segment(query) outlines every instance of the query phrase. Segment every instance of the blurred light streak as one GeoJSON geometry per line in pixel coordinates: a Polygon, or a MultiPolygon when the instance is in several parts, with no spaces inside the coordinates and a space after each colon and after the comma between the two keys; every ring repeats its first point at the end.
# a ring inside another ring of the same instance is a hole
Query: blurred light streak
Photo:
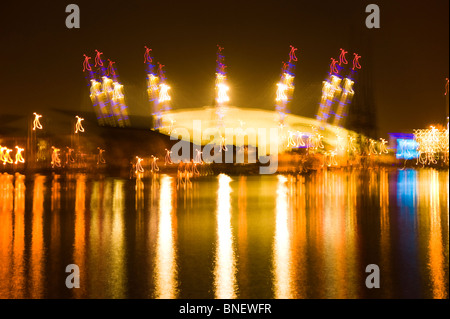
{"type": "Polygon", "coordinates": [[[6,173],[0,174],[0,298],[3,299],[9,298],[12,290],[9,284],[12,274],[14,270],[10,260],[13,250],[14,239],[13,224],[13,219],[12,214],[14,202],[14,195],[13,176],[6,173]]]}
{"type": "MultiPolygon", "coordinates": [[[[429,250],[429,260],[428,264],[432,285],[432,293],[434,299],[444,299],[448,298],[448,276],[445,275],[445,255],[441,227],[442,225],[441,216],[439,174],[436,170],[427,171],[428,178],[426,180],[430,182],[425,185],[429,192],[429,203],[427,203],[430,210],[430,227],[429,250]]],[[[419,203],[421,198],[419,196],[419,203]]]]}
{"type": "Polygon", "coordinates": [[[83,65],[83,72],[85,72],[87,70],[92,71],[92,69],[89,63],[89,59],[90,61],[91,57],[89,57],[84,54],[83,53],[84,58],[83,65]]]}
{"type": "Polygon", "coordinates": [[[171,155],[169,155],[173,152],[167,149],[165,149],[165,165],[169,164],[173,164],[172,160],[171,159],[171,155]]]}
{"type": "Polygon", "coordinates": [[[141,163],[143,160],[143,159],[137,156],[136,155],[136,159],[137,161],[135,165],[135,171],[136,175],[138,173],[142,173],[144,172],[144,168],[143,168],[141,163]]]}
{"type": "MultiPolygon", "coordinates": [[[[13,254],[13,272],[11,278],[11,284],[14,288],[11,292],[11,298],[25,298],[25,291],[22,287],[26,287],[25,262],[25,176],[17,173],[15,175],[14,204],[14,231],[13,254]]],[[[2,218],[2,224],[4,221],[2,218]]]]}
{"type": "Polygon", "coordinates": [[[53,146],[52,147],[53,151],[52,154],[52,158],[51,162],[52,168],[59,167],[61,167],[61,161],[59,157],[59,153],[60,149],[53,146]]]}
{"type": "Polygon", "coordinates": [[[86,291],[86,273],[87,275],[86,262],[87,255],[86,246],[86,223],[85,218],[86,196],[86,174],[77,174],[76,177],[75,202],[75,213],[74,236],[73,260],[80,270],[80,278],[78,278],[80,282],[80,289],[73,289],[73,291],[75,298],[81,298],[86,291]]]}
{"type": "Polygon", "coordinates": [[[343,118],[346,111],[347,111],[348,105],[349,105],[354,94],[353,88],[352,87],[354,83],[353,81],[348,78],[344,78],[343,83],[343,92],[340,99],[336,112],[334,120],[333,125],[338,126],[342,126],[343,122],[343,118]]]}
{"type": "Polygon", "coordinates": [[[35,117],[33,121],[33,128],[31,129],[35,130],[37,129],[41,129],[43,128],[40,122],[39,118],[43,116],[39,114],[38,114],[34,112],[35,113],[33,113],[35,117]]]}
{"type": "Polygon", "coordinates": [[[124,213],[125,207],[124,184],[124,180],[115,179],[113,183],[112,214],[112,227],[110,233],[110,243],[111,241],[109,261],[110,260],[108,271],[110,275],[109,280],[111,284],[111,298],[125,298],[126,290],[127,274],[125,270],[126,268],[126,255],[125,234],[124,213]]]}
{"type": "Polygon", "coordinates": [[[295,73],[294,75],[295,66],[294,62],[298,60],[294,52],[298,49],[290,45],[289,61],[288,63],[282,62],[282,69],[280,82],[275,85],[277,85],[276,98],[275,97],[276,104],[275,109],[278,113],[279,120],[279,126],[284,126],[284,120],[286,116],[287,107],[287,103],[292,99],[294,89],[293,80],[294,82],[295,73]]]}
{"type": "Polygon", "coordinates": [[[99,66],[103,66],[103,63],[101,59],[101,55],[104,53],[97,51],[99,50],[94,50],[96,51],[95,62],[95,67],[99,66]]]}
{"type": "Polygon", "coordinates": [[[295,54],[295,51],[299,49],[295,48],[291,45],[290,44],[291,51],[290,49],[289,58],[289,62],[296,61],[297,61],[297,58],[295,54]]]}
{"type": "Polygon", "coordinates": [[[168,93],[168,91],[170,88],[169,86],[163,83],[158,86],[160,87],[159,94],[159,103],[163,103],[164,102],[172,100],[168,93]]]}
{"type": "Polygon", "coordinates": [[[172,299],[176,298],[178,293],[177,268],[176,256],[177,252],[175,244],[174,234],[175,230],[172,221],[175,216],[173,213],[172,200],[173,202],[173,177],[164,174],[161,178],[160,190],[158,231],[156,247],[155,272],[156,277],[155,298],[160,299],[172,299]]]}
{"type": "Polygon", "coordinates": [[[345,54],[349,52],[344,50],[345,49],[340,48],[341,54],[340,52],[339,61],[339,65],[346,64],[348,64],[348,61],[346,59],[345,54]]]}
{"type": "Polygon", "coordinates": [[[337,62],[338,61],[333,58],[331,58],[330,71],[331,76],[333,74],[338,74],[339,70],[338,71],[336,64],[337,62]]]}
{"type": "Polygon", "coordinates": [[[20,148],[19,146],[15,146],[15,147],[17,150],[15,156],[15,162],[13,163],[17,164],[20,163],[24,163],[25,161],[22,155],[22,153],[24,150],[24,148],[20,148]]]}
{"type": "Polygon", "coordinates": [[[216,299],[233,299],[237,297],[236,271],[236,259],[234,249],[233,237],[231,223],[231,193],[232,191],[230,186],[231,178],[223,173],[218,176],[219,186],[217,197],[217,236],[215,260],[214,275],[214,294],[216,299]]]}
{"type": "Polygon", "coordinates": [[[158,168],[157,162],[158,158],[152,155],[151,156],[151,172],[155,172],[159,171],[159,166],[158,168]]]}
{"type": "Polygon", "coordinates": [[[362,57],[356,53],[354,53],[353,66],[352,70],[355,70],[355,68],[357,69],[361,69],[361,64],[360,66],[359,59],[362,57]]]}
{"type": "Polygon", "coordinates": [[[84,129],[81,123],[81,122],[85,119],[78,116],[76,116],[77,120],[75,127],[75,133],[82,132],[84,132],[84,129]]]}
{"type": "Polygon", "coordinates": [[[145,46],[145,50],[146,50],[144,54],[144,63],[150,62],[151,64],[152,60],[151,55],[150,56],[150,51],[152,51],[152,49],[148,48],[149,47],[145,46]]]}
{"type": "Polygon", "coordinates": [[[108,60],[108,67],[106,73],[107,76],[114,76],[115,74],[114,66],[112,65],[116,62],[114,62],[109,59],[108,60]]]}
{"type": "Polygon", "coordinates": [[[288,225],[288,214],[289,210],[288,197],[287,178],[281,175],[277,175],[278,180],[276,194],[277,194],[276,203],[276,214],[275,231],[273,249],[273,259],[274,275],[273,279],[274,283],[274,299],[284,299],[293,298],[293,283],[291,277],[292,269],[292,262],[290,254],[290,235],[291,237],[288,225]]]}
{"type": "Polygon", "coordinates": [[[30,297],[34,299],[43,297],[45,283],[44,274],[45,258],[46,256],[44,242],[44,233],[43,222],[44,204],[45,184],[46,177],[41,175],[35,175],[34,182],[33,197],[32,210],[31,249],[29,262],[30,280],[29,279],[30,291],[30,297]]]}

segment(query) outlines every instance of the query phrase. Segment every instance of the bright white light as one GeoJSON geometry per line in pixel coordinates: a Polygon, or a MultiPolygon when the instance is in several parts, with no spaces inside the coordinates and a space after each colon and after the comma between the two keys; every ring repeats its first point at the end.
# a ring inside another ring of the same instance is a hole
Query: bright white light
{"type": "Polygon", "coordinates": [[[168,85],[164,84],[160,84],[159,102],[160,103],[171,100],[171,98],[168,93],[168,91],[170,88],[168,85]]]}
{"type": "Polygon", "coordinates": [[[289,87],[285,84],[281,83],[277,83],[278,88],[277,90],[277,94],[276,101],[287,101],[287,97],[286,92],[288,88],[289,87]]]}
{"type": "Polygon", "coordinates": [[[231,193],[232,191],[230,186],[231,178],[223,173],[218,176],[219,184],[217,203],[217,240],[214,275],[215,279],[215,297],[221,299],[229,299],[236,298],[236,264],[231,223],[231,193]]]}
{"type": "Polygon", "coordinates": [[[230,101],[229,100],[229,96],[228,98],[227,92],[229,89],[229,88],[226,84],[220,83],[217,85],[218,91],[218,96],[217,101],[219,104],[230,101]]]}

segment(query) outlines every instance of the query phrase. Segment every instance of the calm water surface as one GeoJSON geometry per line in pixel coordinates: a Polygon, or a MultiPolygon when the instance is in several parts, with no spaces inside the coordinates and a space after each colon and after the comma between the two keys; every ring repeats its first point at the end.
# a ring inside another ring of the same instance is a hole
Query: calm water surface
{"type": "Polygon", "coordinates": [[[378,170],[366,171],[323,171],[306,177],[273,175],[230,177],[226,175],[200,178],[187,185],[179,185],[175,176],[159,175],[150,180],[132,180],[108,177],[82,175],[0,175],[0,298],[448,298],[449,284],[448,260],[449,236],[449,171],[421,170],[378,170]],[[367,289],[365,268],[368,264],[378,264],[381,274],[381,289],[367,289]],[[67,289],[65,267],[74,263],[80,267],[80,289],[67,289]]]}

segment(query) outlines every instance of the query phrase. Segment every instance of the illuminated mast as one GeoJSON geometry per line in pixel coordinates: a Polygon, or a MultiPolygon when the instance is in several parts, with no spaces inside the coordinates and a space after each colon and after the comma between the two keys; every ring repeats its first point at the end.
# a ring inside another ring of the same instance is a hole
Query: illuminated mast
{"type": "Polygon", "coordinates": [[[158,62],[158,72],[160,80],[159,89],[159,95],[158,102],[160,106],[159,110],[163,112],[168,112],[170,109],[170,105],[169,100],[170,102],[171,98],[168,92],[169,88],[171,87],[167,85],[166,81],[165,72],[162,68],[166,65],[163,65],[158,62]]]}
{"type": "Polygon", "coordinates": [[[277,83],[276,102],[276,110],[279,115],[279,123],[282,124],[284,123],[284,119],[286,115],[287,103],[292,99],[294,88],[293,81],[295,77],[294,69],[295,71],[295,64],[293,63],[297,61],[297,58],[295,52],[297,49],[290,45],[289,61],[288,63],[282,62],[283,64],[281,75],[281,80],[277,83]]]}
{"type": "Polygon", "coordinates": [[[159,77],[155,69],[156,65],[153,64],[153,59],[151,56],[150,52],[152,49],[146,47],[145,45],[144,62],[147,66],[147,90],[149,101],[152,106],[152,114],[154,118],[154,123],[153,125],[155,129],[160,128],[160,113],[158,108],[159,90],[159,77]]]}
{"type": "Polygon", "coordinates": [[[127,107],[125,104],[123,89],[123,85],[119,81],[118,75],[114,66],[115,62],[108,59],[108,64],[103,61],[101,56],[103,53],[95,49],[96,53],[95,60],[95,66],[90,66],[89,61],[90,57],[84,55],[83,70],[86,74],[87,80],[90,86],[90,97],[97,115],[97,119],[100,125],[104,125],[124,127],[129,125],[129,121],[127,107]]]}
{"type": "MultiPolygon", "coordinates": [[[[359,59],[362,57],[355,53],[354,54],[354,58],[352,63],[353,65],[351,72],[350,70],[350,75],[344,78],[342,88],[342,93],[335,114],[333,125],[338,126],[343,126],[345,117],[348,107],[350,104],[354,95],[353,86],[355,79],[355,77],[357,70],[361,69],[361,65],[359,63],[359,59]]],[[[341,54],[340,59],[345,61],[344,65],[348,63],[345,58],[345,53],[348,52],[341,49],[341,54]]]]}
{"type": "Polygon", "coordinates": [[[334,114],[334,118],[332,124],[336,126],[342,126],[348,106],[352,99],[354,94],[353,87],[355,75],[358,69],[362,69],[358,59],[362,57],[355,53],[354,54],[354,58],[352,64],[353,66],[348,77],[340,77],[339,74],[348,63],[346,56],[348,52],[341,48],[340,51],[339,62],[333,58],[331,59],[329,75],[326,81],[323,82],[321,102],[319,108],[316,119],[324,124],[326,124],[329,118],[334,114]],[[333,112],[333,105],[335,101],[337,103],[336,110],[333,112]]]}
{"type": "Polygon", "coordinates": [[[224,63],[225,56],[221,53],[224,48],[217,45],[218,49],[217,51],[216,68],[216,79],[215,83],[216,99],[215,98],[216,104],[216,115],[217,113],[219,123],[222,123],[224,115],[224,107],[229,100],[228,94],[227,93],[229,89],[227,85],[226,74],[225,70],[226,66],[224,63]]]}

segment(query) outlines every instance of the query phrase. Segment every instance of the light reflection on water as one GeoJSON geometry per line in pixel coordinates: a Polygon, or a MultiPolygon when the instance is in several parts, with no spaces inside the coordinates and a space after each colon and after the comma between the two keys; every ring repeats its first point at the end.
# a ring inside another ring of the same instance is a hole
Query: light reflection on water
{"type": "Polygon", "coordinates": [[[155,272],[156,278],[156,287],[155,298],[166,299],[173,299],[177,297],[177,278],[176,255],[174,232],[172,220],[172,204],[173,178],[169,176],[162,176],[161,179],[160,191],[159,212],[158,232],[156,254],[155,262],[156,262],[155,272]]]}
{"type": "Polygon", "coordinates": [[[218,177],[217,206],[217,234],[216,251],[214,273],[215,298],[222,299],[231,299],[236,298],[237,294],[236,289],[236,278],[235,251],[233,241],[231,222],[231,200],[230,196],[232,191],[230,186],[231,178],[221,173],[218,177]]]}
{"type": "Polygon", "coordinates": [[[0,298],[448,298],[449,196],[448,171],[424,170],[379,170],[365,171],[325,171],[305,176],[250,176],[230,177],[224,174],[195,180],[179,186],[175,176],[159,175],[147,180],[126,180],[101,176],[73,175],[0,175],[0,298]],[[381,272],[381,288],[369,290],[365,286],[365,266],[373,263],[379,265],[381,272]],[[72,263],[79,265],[81,289],[65,288],[65,266],[72,263]]]}

